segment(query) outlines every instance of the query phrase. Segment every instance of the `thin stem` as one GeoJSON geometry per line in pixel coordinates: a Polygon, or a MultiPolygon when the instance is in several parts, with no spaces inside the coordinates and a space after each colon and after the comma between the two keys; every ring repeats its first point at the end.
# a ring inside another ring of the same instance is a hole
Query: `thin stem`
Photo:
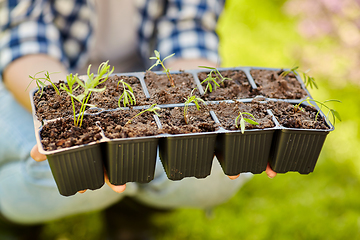
{"type": "Polygon", "coordinates": [[[80,128],[82,125],[84,115],[85,109],[89,99],[92,92],[90,91],[87,98],[85,103],[84,106],[83,111],[81,115],[80,127],[79,125],[80,128]]]}
{"type": "Polygon", "coordinates": [[[166,69],[162,61],[160,61],[160,63],[163,68],[164,70],[165,68],[165,71],[169,80],[170,80],[170,83],[172,87],[175,87],[175,85],[172,77],[168,70],[169,69],[166,69]]]}
{"type": "Polygon", "coordinates": [[[74,101],[72,96],[71,99],[73,110],[74,120],[74,124],[76,127],[76,120],[75,122],[76,118],[76,113],[74,101]]]}
{"type": "Polygon", "coordinates": [[[85,96],[82,101],[81,107],[79,113],[79,115],[77,119],[77,123],[76,126],[80,125],[79,124],[80,119],[83,111],[83,109],[85,105],[85,96]]]}
{"type": "Polygon", "coordinates": [[[154,104],[149,107],[149,108],[142,111],[137,114],[128,120],[124,125],[124,126],[131,123],[136,117],[141,115],[142,114],[146,112],[152,112],[158,116],[160,117],[160,116],[156,111],[156,110],[160,110],[160,108],[156,106],[158,104],[154,104]]]}

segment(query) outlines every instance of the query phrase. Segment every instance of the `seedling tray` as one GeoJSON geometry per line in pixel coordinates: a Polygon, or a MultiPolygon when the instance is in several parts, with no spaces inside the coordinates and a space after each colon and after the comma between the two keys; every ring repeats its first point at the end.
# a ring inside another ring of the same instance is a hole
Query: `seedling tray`
{"type": "MultiPolygon", "coordinates": [[[[36,115],[36,109],[32,100],[34,125],[40,153],[47,155],[52,172],[60,193],[65,196],[70,196],[81,190],[90,189],[94,190],[100,188],[104,183],[104,166],[112,184],[121,185],[127,182],[134,182],[147,183],[154,178],[155,163],[158,149],[160,158],[167,176],[171,180],[180,180],[186,177],[204,178],[211,174],[211,169],[214,153],[216,155],[226,175],[236,175],[243,172],[262,173],[266,168],[268,160],[275,172],[282,173],[295,170],[303,175],[313,171],[323,144],[328,133],[334,130],[333,126],[328,122],[329,129],[319,130],[292,129],[283,127],[275,120],[275,127],[267,129],[247,129],[242,135],[240,131],[230,131],[221,129],[211,132],[180,134],[173,135],[163,134],[155,136],[114,139],[106,138],[102,129],[102,139],[96,142],[52,151],[45,151],[42,146],[40,134],[43,124],[65,116],[60,116],[39,121],[36,115]]],[[[219,71],[240,71],[244,73],[249,83],[243,83],[251,89],[251,97],[236,97],[230,100],[249,102],[257,98],[278,101],[279,99],[266,98],[259,93],[259,89],[251,74],[251,70],[257,69],[270,70],[281,70],[274,68],[240,67],[234,68],[218,68],[219,71]]],[[[140,72],[136,73],[122,73],[117,75],[138,77],[147,100],[134,107],[134,109],[143,109],[148,107],[156,101],[149,93],[148,87],[144,80],[145,73],[140,72]]],[[[194,83],[198,90],[198,94],[203,97],[205,88],[199,79],[199,73],[210,73],[209,69],[198,69],[184,72],[193,75],[194,83]]],[[[118,109],[93,108],[86,111],[87,115],[95,115],[105,111],[113,111],[118,109]]],[[[184,103],[175,103],[173,104],[160,104],[159,108],[184,107],[184,103]]],[[[311,97],[298,73],[296,77],[307,96],[311,97]]],[[[303,99],[283,99],[288,102],[297,103],[303,99]]],[[[37,89],[33,89],[30,94],[31,101],[37,89]]],[[[220,100],[226,102],[227,96],[223,95],[220,100]]],[[[161,129],[160,121],[155,117],[156,122],[161,129]]],[[[154,73],[159,75],[164,73],[159,71],[154,73]]],[[[217,116],[211,112],[215,121],[217,116]]],[[[205,99],[208,104],[211,101],[205,99]]],[[[325,116],[321,111],[321,116],[325,116]]]]}

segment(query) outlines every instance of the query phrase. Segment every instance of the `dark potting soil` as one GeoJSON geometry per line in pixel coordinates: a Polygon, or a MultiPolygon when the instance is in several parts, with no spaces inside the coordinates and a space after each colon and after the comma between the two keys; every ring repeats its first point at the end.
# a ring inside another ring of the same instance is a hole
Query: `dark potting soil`
{"type": "MultiPolygon", "coordinates": [[[[135,105],[146,105],[147,100],[142,88],[140,81],[137,77],[131,76],[119,76],[115,75],[110,77],[105,83],[101,84],[98,88],[106,87],[105,92],[93,92],[90,98],[90,103],[95,104],[97,107],[107,109],[114,109],[118,108],[118,101],[120,97],[123,92],[123,87],[121,83],[118,86],[118,82],[123,79],[123,81],[127,83],[132,87],[133,93],[135,97],[136,103],[135,105]]],[[[123,100],[120,101],[120,106],[124,108],[123,100]]]]}
{"type": "MultiPolygon", "coordinates": [[[[142,88],[139,79],[132,76],[119,76],[115,75],[109,77],[105,83],[99,85],[97,88],[102,88],[106,86],[105,92],[92,92],[88,103],[100,108],[109,109],[113,109],[118,108],[118,100],[122,93],[123,89],[122,84],[117,87],[117,83],[122,79],[132,87],[136,100],[136,105],[145,105],[147,100],[142,88]]],[[[59,90],[60,95],[57,95],[54,88],[50,85],[45,87],[41,97],[39,99],[41,91],[37,91],[33,97],[36,110],[36,115],[40,121],[53,119],[61,117],[72,116],[73,114],[73,109],[70,96],[63,90],[59,89],[59,83],[65,83],[61,81],[55,84],[59,90]]],[[[74,100],[76,113],[78,113],[81,105],[78,101],[74,100]]],[[[78,88],[73,95],[78,95],[82,93],[83,89],[78,88]]],[[[123,104],[121,100],[121,108],[123,104]]],[[[74,89],[77,85],[75,83],[74,89]]]]}
{"type": "Polygon", "coordinates": [[[97,119],[92,117],[88,115],[85,115],[82,124],[81,128],[74,126],[74,119],[70,117],[57,119],[58,120],[48,122],[44,125],[40,133],[41,138],[41,142],[45,151],[53,150],[70,147],[72,146],[86,144],[93,142],[99,141],[101,139],[100,128],[96,124],[97,119]]]}
{"type": "Polygon", "coordinates": [[[326,123],[324,118],[319,114],[316,122],[315,119],[316,115],[318,111],[314,107],[310,106],[306,106],[302,105],[296,112],[293,104],[281,101],[273,102],[275,101],[269,101],[267,105],[271,110],[280,124],[285,127],[290,128],[314,129],[330,129],[326,123]]]}
{"type": "Polygon", "coordinates": [[[244,127],[247,129],[258,129],[271,128],[275,126],[271,116],[267,112],[266,105],[255,101],[249,103],[238,102],[230,103],[222,102],[218,104],[213,104],[209,107],[214,111],[220,122],[222,127],[228,130],[240,130],[239,121],[238,124],[239,129],[236,127],[235,120],[239,113],[240,112],[244,113],[245,112],[250,113],[256,118],[254,119],[248,115],[243,115],[243,116],[252,120],[256,121],[260,125],[253,125],[246,122],[244,127]]]}
{"type": "MultiPolygon", "coordinates": [[[[42,95],[41,96],[41,91],[36,91],[33,97],[33,100],[36,111],[36,115],[40,121],[53,119],[73,115],[73,109],[71,101],[71,97],[63,90],[59,88],[60,83],[64,83],[63,81],[59,81],[59,83],[55,83],[55,86],[58,88],[60,95],[56,94],[55,89],[50,85],[44,87],[42,95]]],[[[74,100],[75,102],[75,109],[77,113],[80,109],[80,103],[74,100]]],[[[75,91],[75,95],[82,93],[78,89],[75,91]]]]}
{"type": "MultiPolygon", "coordinates": [[[[146,71],[144,79],[148,90],[150,95],[150,100],[151,104],[155,103],[159,104],[163,104],[184,103],[186,98],[190,95],[191,91],[196,87],[192,74],[188,73],[171,74],[175,84],[175,87],[172,87],[168,78],[166,74],[157,74],[151,71],[146,71]]],[[[199,92],[197,89],[193,92],[199,96],[199,92]]]]}
{"type": "Polygon", "coordinates": [[[155,114],[148,112],[146,112],[134,118],[133,117],[142,110],[138,110],[133,109],[131,110],[120,110],[101,113],[99,114],[100,124],[104,132],[105,136],[111,139],[136,137],[151,136],[158,134],[158,128],[153,115],[155,114]],[[129,123],[127,123],[132,117],[134,119],[129,123]]]}
{"type": "Polygon", "coordinates": [[[258,87],[258,93],[263,96],[271,98],[288,99],[301,99],[308,95],[305,90],[301,86],[300,82],[296,78],[295,73],[290,73],[284,77],[279,77],[283,70],[277,71],[271,70],[251,70],[250,73],[258,87]]]}
{"type": "MultiPolygon", "coordinates": [[[[244,71],[232,70],[227,70],[225,71],[220,71],[221,75],[225,78],[229,78],[232,80],[226,80],[219,86],[221,87],[216,86],[216,91],[213,84],[213,90],[211,93],[208,89],[202,98],[209,101],[222,100],[233,100],[237,99],[254,97],[256,95],[256,91],[253,91],[244,71]]],[[[203,72],[198,73],[198,77],[201,83],[208,77],[209,72],[203,72]]],[[[202,85],[205,92],[207,83],[205,81],[202,85]]],[[[215,74],[213,72],[212,77],[215,77],[215,74]]]]}
{"type": "Polygon", "coordinates": [[[44,150],[54,150],[99,141],[102,137],[100,133],[102,128],[105,136],[111,139],[149,136],[158,135],[158,129],[152,113],[146,112],[136,117],[129,123],[126,122],[142,110],[137,110],[133,109],[131,110],[125,110],[109,111],[94,115],[85,115],[83,121],[81,128],[74,126],[74,119],[69,117],[65,118],[61,118],[54,121],[50,121],[45,124],[40,134],[42,140],[41,141],[44,147],[44,150]]]}
{"type": "Polygon", "coordinates": [[[194,133],[205,132],[211,132],[215,131],[218,126],[211,117],[208,109],[206,106],[202,106],[198,111],[195,106],[190,106],[188,109],[188,123],[187,125],[184,119],[184,108],[182,107],[169,108],[160,110],[159,113],[161,115],[160,120],[163,128],[159,130],[159,133],[178,134],[194,133]]]}

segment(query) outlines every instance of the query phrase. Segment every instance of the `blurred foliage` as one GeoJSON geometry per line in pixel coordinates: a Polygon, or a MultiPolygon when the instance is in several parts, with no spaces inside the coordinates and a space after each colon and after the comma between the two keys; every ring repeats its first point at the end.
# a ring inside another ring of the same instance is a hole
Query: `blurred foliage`
{"type": "Polygon", "coordinates": [[[281,10],[283,6],[276,1],[259,0],[253,3],[248,1],[241,0],[233,1],[226,1],[226,7],[219,22],[218,32],[220,37],[220,51],[223,61],[222,65],[227,67],[238,66],[253,66],[276,67],[286,67],[298,65],[300,61],[299,54],[301,46],[304,42],[294,27],[296,23],[296,19],[287,15],[281,10]]]}
{"type": "Polygon", "coordinates": [[[300,32],[309,42],[303,49],[303,55],[304,61],[308,66],[317,65],[317,71],[326,76],[334,80],[334,82],[342,81],[345,79],[359,83],[360,79],[360,60],[359,56],[360,48],[360,0],[322,0],[318,1],[306,0],[289,0],[285,6],[285,10],[291,14],[298,17],[298,21],[297,26],[300,32]],[[329,69],[335,70],[337,71],[329,71],[329,69]]]}
{"type": "MultiPolygon", "coordinates": [[[[330,62],[326,61],[326,56],[335,56],[341,48],[341,44],[331,35],[312,40],[298,31],[298,26],[304,18],[289,14],[296,12],[294,8],[299,7],[303,1],[296,1],[299,5],[288,5],[293,1],[272,0],[246,1],[242,0],[228,0],[218,28],[221,41],[220,49],[223,60],[223,66],[238,66],[291,67],[298,65],[302,71],[312,68],[309,74],[317,80],[320,89],[310,91],[314,98],[323,101],[327,99],[340,99],[343,103],[332,106],[341,113],[343,121],[336,123],[335,130],[328,136],[314,172],[308,175],[301,175],[297,173],[280,174],[272,180],[264,174],[256,175],[229,201],[213,209],[213,213],[207,216],[203,210],[185,209],[177,210],[171,213],[155,215],[153,220],[156,227],[157,239],[171,240],[194,239],[223,239],[266,240],[273,239],[280,240],[297,239],[301,240],[322,239],[360,239],[360,173],[360,153],[357,148],[360,144],[360,108],[358,104],[360,100],[360,86],[338,76],[349,76],[349,67],[345,56],[330,62]]],[[[96,212],[55,221],[47,224],[43,239],[70,240],[74,239],[99,240],[104,226],[101,213],[96,212]]]]}

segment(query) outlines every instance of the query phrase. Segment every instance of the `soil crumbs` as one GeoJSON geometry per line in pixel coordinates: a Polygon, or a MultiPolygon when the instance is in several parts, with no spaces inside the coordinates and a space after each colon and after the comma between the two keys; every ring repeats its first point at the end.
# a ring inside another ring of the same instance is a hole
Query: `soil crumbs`
{"type": "Polygon", "coordinates": [[[133,109],[131,110],[121,110],[106,112],[99,114],[99,118],[101,127],[104,132],[105,136],[111,139],[122,138],[140,137],[158,135],[158,128],[154,118],[154,113],[146,112],[138,116],[135,116],[142,111],[133,109]],[[128,123],[129,119],[132,121],[128,123]]]}
{"type": "MultiPolygon", "coordinates": [[[[175,87],[172,87],[168,78],[166,74],[157,74],[151,71],[147,71],[144,78],[148,91],[149,91],[151,104],[155,103],[160,104],[165,104],[184,103],[185,99],[189,96],[191,92],[196,86],[193,76],[189,73],[171,74],[175,84],[175,87]]],[[[199,97],[199,90],[194,91],[199,97]]]]}
{"type": "Polygon", "coordinates": [[[74,119],[69,117],[65,118],[61,118],[54,121],[47,122],[43,127],[40,133],[41,138],[41,142],[45,151],[47,151],[70,147],[78,145],[86,144],[99,141],[102,138],[100,133],[101,131],[99,127],[96,124],[97,119],[88,115],[84,117],[81,128],[74,125],[74,119]]]}
{"type": "MultiPolygon", "coordinates": [[[[257,92],[252,89],[250,84],[247,78],[245,73],[243,71],[233,70],[228,70],[224,71],[220,71],[221,75],[225,78],[229,78],[220,84],[219,82],[220,87],[215,86],[212,82],[213,89],[211,93],[208,88],[203,98],[209,101],[228,100],[232,100],[246,98],[254,97],[257,92]]],[[[209,72],[202,72],[197,74],[200,82],[203,82],[208,76],[209,72]]],[[[205,81],[202,85],[205,92],[207,83],[205,81]]],[[[212,77],[217,77],[213,72],[212,77]]]]}
{"type": "MultiPolygon", "coordinates": [[[[98,89],[106,87],[105,91],[101,92],[92,92],[88,104],[92,104],[99,108],[108,109],[114,109],[118,108],[118,101],[123,91],[122,83],[118,87],[118,82],[122,79],[131,86],[134,94],[135,95],[136,105],[147,105],[147,99],[144,93],[139,78],[132,76],[119,76],[115,75],[109,77],[107,81],[101,84],[97,87],[98,89]]],[[[55,84],[59,91],[60,95],[56,94],[55,89],[50,85],[45,87],[42,96],[40,91],[36,92],[33,98],[36,111],[36,115],[40,121],[53,119],[62,117],[71,116],[73,115],[73,110],[71,98],[64,90],[60,89],[60,84],[65,82],[61,81],[55,84]]],[[[76,115],[79,111],[81,106],[79,102],[74,99],[76,115]]],[[[77,88],[74,93],[76,96],[82,93],[83,89],[81,88],[77,88]]],[[[100,110],[90,110],[90,112],[95,112],[100,110]]],[[[121,101],[121,107],[123,107],[123,101],[121,101]]],[[[73,88],[77,87],[76,83],[73,88]]]]}
{"type": "Polygon", "coordinates": [[[290,128],[314,129],[330,129],[326,123],[324,118],[319,114],[317,117],[317,121],[315,121],[316,116],[318,111],[314,107],[302,105],[296,112],[293,104],[287,102],[279,101],[275,102],[273,101],[269,101],[268,106],[271,110],[280,124],[285,127],[290,128]]]}
{"type": "Polygon", "coordinates": [[[247,122],[245,124],[245,129],[258,129],[271,128],[275,126],[271,116],[267,113],[267,109],[266,105],[255,101],[248,103],[239,102],[229,103],[223,102],[216,104],[211,105],[211,109],[214,111],[220,122],[222,127],[228,130],[240,130],[239,122],[237,122],[239,128],[236,127],[235,120],[239,113],[240,112],[245,113],[251,113],[255,118],[254,120],[251,116],[247,115],[243,115],[243,116],[252,120],[256,121],[260,125],[254,125],[247,122]]]}
{"type": "MultiPolygon", "coordinates": [[[[131,76],[119,76],[115,75],[110,77],[105,83],[101,84],[98,88],[106,87],[105,92],[93,92],[90,99],[90,103],[95,105],[100,108],[107,109],[114,109],[119,108],[118,101],[124,90],[122,83],[118,82],[122,80],[130,85],[133,91],[135,97],[136,105],[144,105],[148,104],[147,99],[143,91],[140,81],[137,77],[131,76]]],[[[120,101],[120,106],[124,108],[123,100],[120,101]]],[[[127,88],[126,86],[126,90],[130,90],[127,88]]]]}
{"type": "Polygon", "coordinates": [[[294,74],[295,73],[290,73],[284,77],[280,77],[283,70],[278,71],[270,70],[251,70],[250,72],[254,80],[258,87],[258,91],[260,95],[271,98],[288,99],[301,99],[308,95],[305,90],[304,90],[294,74]]]}
{"type": "Polygon", "coordinates": [[[187,119],[189,120],[187,125],[184,119],[184,108],[182,107],[169,108],[160,110],[159,113],[161,115],[160,120],[162,125],[162,129],[160,129],[159,133],[178,134],[194,133],[207,132],[214,132],[218,126],[213,120],[210,115],[209,110],[205,106],[201,106],[199,110],[194,106],[190,106],[188,109],[187,119]]]}

